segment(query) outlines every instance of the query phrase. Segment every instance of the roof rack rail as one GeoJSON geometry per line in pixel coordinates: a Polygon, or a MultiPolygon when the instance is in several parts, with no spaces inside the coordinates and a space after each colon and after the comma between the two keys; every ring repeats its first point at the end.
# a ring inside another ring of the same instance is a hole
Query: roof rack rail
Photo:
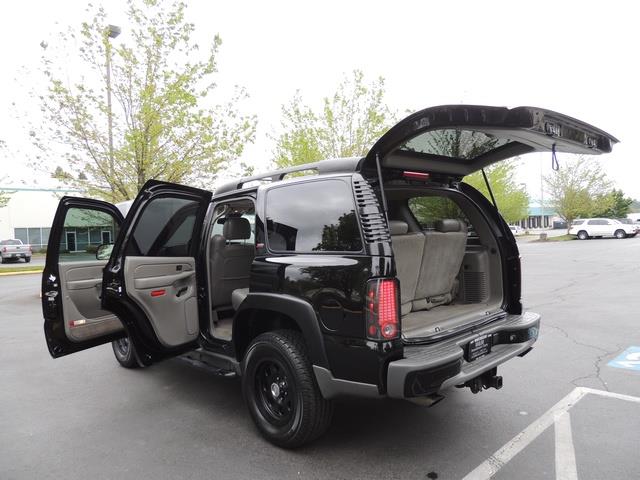
{"type": "Polygon", "coordinates": [[[351,157],[349,158],[343,158],[323,160],[316,162],[304,164],[246,177],[231,181],[221,185],[215,191],[216,195],[242,189],[244,185],[250,182],[257,181],[273,182],[282,180],[289,174],[303,171],[316,170],[318,174],[347,172],[355,172],[362,157],[351,157]]]}

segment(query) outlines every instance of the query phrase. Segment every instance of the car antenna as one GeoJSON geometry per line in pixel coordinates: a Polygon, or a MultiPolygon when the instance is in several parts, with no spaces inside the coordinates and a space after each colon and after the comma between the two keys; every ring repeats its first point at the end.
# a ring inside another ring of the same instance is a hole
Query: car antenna
{"type": "Polygon", "coordinates": [[[377,174],[380,187],[380,192],[382,203],[383,211],[387,225],[389,225],[389,221],[388,214],[386,197],[383,186],[383,180],[381,167],[380,162],[379,154],[376,152],[376,162],[377,174]]]}
{"type": "Polygon", "coordinates": [[[496,209],[498,209],[498,207],[494,196],[484,168],[481,171],[486,185],[491,198],[493,204],[496,209]]]}

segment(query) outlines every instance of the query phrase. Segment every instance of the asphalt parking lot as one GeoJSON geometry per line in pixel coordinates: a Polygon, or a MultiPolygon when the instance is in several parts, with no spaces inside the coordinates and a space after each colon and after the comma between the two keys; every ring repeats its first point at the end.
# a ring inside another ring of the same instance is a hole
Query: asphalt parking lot
{"type": "MultiPolygon", "coordinates": [[[[504,388],[473,395],[468,389],[447,391],[445,400],[430,409],[399,401],[366,401],[346,399],[338,402],[332,428],[318,442],[294,452],[277,449],[259,437],[244,407],[238,381],[221,379],[176,358],[143,370],[128,371],[118,366],[108,345],[52,361],[43,338],[38,292],[39,275],[0,276],[0,479],[62,478],[71,479],[102,478],[191,478],[246,479],[297,478],[330,479],[381,478],[417,479],[502,478],[568,479],[637,478],[640,462],[640,371],[607,365],[631,346],[640,346],[640,238],[621,240],[600,240],[520,244],[523,261],[523,297],[526,308],[543,314],[541,333],[535,349],[526,357],[513,360],[498,371],[504,378],[504,388]]],[[[634,367],[634,357],[620,364],[634,367]]]]}

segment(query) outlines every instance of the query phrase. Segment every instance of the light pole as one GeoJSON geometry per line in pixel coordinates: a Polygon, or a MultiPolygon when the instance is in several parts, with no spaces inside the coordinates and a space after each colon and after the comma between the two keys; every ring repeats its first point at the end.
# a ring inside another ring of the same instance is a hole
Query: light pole
{"type": "Polygon", "coordinates": [[[111,79],[111,44],[109,39],[113,38],[114,40],[121,32],[120,27],[113,25],[108,25],[105,37],[106,71],[107,89],[108,130],[109,162],[109,182],[111,185],[112,194],[114,194],[113,182],[114,172],[114,157],[112,123],[111,79]]]}
{"type": "Polygon", "coordinates": [[[544,159],[541,158],[540,165],[540,195],[541,217],[541,227],[544,228],[545,219],[544,204],[544,180],[543,171],[544,159]]]}

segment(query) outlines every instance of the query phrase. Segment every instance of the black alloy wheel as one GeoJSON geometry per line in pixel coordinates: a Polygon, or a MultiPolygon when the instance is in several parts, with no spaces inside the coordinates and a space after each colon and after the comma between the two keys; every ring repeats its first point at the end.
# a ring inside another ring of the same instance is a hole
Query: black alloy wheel
{"type": "Polygon", "coordinates": [[[139,367],[135,351],[135,348],[128,337],[123,337],[123,338],[113,341],[112,346],[116,359],[119,363],[119,364],[125,368],[135,368],[139,367]]]}
{"type": "Polygon", "coordinates": [[[257,397],[257,406],[263,416],[271,423],[275,425],[285,425],[290,422],[293,416],[297,402],[295,387],[287,376],[287,371],[280,361],[276,359],[270,359],[261,362],[256,370],[254,387],[257,397]]]}
{"type": "Polygon", "coordinates": [[[262,334],[255,338],[249,347],[243,361],[243,395],[251,415],[258,429],[266,439],[278,446],[286,448],[296,448],[314,440],[324,433],[330,424],[333,411],[333,403],[323,398],[316,381],[307,353],[303,337],[298,332],[289,330],[281,330],[262,334]]]}

